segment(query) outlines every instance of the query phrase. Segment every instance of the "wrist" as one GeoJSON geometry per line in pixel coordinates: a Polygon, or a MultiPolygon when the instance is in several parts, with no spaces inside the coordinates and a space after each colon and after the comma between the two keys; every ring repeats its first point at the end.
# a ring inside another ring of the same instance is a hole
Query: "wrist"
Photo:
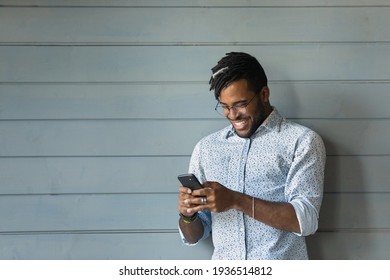
{"type": "Polygon", "coordinates": [[[198,217],[198,213],[197,212],[195,213],[191,216],[186,216],[181,213],[179,213],[180,218],[185,224],[189,224],[194,222],[198,217]]]}

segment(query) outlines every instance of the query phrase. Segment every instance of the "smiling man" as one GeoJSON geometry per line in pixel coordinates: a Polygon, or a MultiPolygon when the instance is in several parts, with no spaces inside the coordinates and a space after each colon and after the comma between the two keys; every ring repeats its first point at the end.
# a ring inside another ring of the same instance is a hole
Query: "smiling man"
{"type": "Polygon", "coordinates": [[[184,244],[193,245],[206,238],[212,233],[214,248],[213,259],[308,259],[305,236],[316,233],[323,192],[323,185],[326,154],[324,145],[320,136],[308,128],[284,119],[270,103],[270,93],[265,72],[259,62],[250,54],[233,52],[225,55],[212,70],[213,74],[210,80],[210,90],[214,90],[217,103],[215,110],[230,122],[229,126],[200,140],[195,147],[191,158],[189,172],[195,174],[203,185],[202,189],[194,190],[182,185],[179,190],[178,209],[180,213],[179,228],[184,244]]]}

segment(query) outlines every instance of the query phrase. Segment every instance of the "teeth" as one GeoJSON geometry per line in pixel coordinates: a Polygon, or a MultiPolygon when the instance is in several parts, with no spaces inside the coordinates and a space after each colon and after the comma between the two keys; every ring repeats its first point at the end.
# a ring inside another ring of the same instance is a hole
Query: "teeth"
{"type": "Polygon", "coordinates": [[[243,126],[247,123],[246,122],[245,120],[240,120],[242,121],[237,121],[233,122],[234,126],[239,129],[245,127],[243,126]]]}

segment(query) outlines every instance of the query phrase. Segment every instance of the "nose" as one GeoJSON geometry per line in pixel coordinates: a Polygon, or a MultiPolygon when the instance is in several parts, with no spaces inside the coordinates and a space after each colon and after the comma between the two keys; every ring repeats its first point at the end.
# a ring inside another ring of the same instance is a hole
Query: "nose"
{"type": "Polygon", "coordinates": [[[232,120],[236,120],[238,118],[239,114],[238,110],[235,109],[237,108],[231,107],[226,116],[228,119],[232,120]]]}

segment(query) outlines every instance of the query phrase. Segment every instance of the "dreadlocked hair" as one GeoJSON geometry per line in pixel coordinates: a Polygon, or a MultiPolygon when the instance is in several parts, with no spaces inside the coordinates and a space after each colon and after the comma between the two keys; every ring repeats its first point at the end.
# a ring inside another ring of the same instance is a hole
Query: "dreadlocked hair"
{"type": "Polygon", "coordinates": [[[246,53],[240,52],[230,52],[218,62],[216,66],[211,69],[213,74],[211,77],[209,82],[210,86],[210,91],[214,90],[215,97],[218,101],[222,88],[223,89],[229,85],[233,82],[242,79],[246,79],[251,90],[257,93],[265,86],[267,86],[267,77],[262,67],[256,58],[246,53]]]}

